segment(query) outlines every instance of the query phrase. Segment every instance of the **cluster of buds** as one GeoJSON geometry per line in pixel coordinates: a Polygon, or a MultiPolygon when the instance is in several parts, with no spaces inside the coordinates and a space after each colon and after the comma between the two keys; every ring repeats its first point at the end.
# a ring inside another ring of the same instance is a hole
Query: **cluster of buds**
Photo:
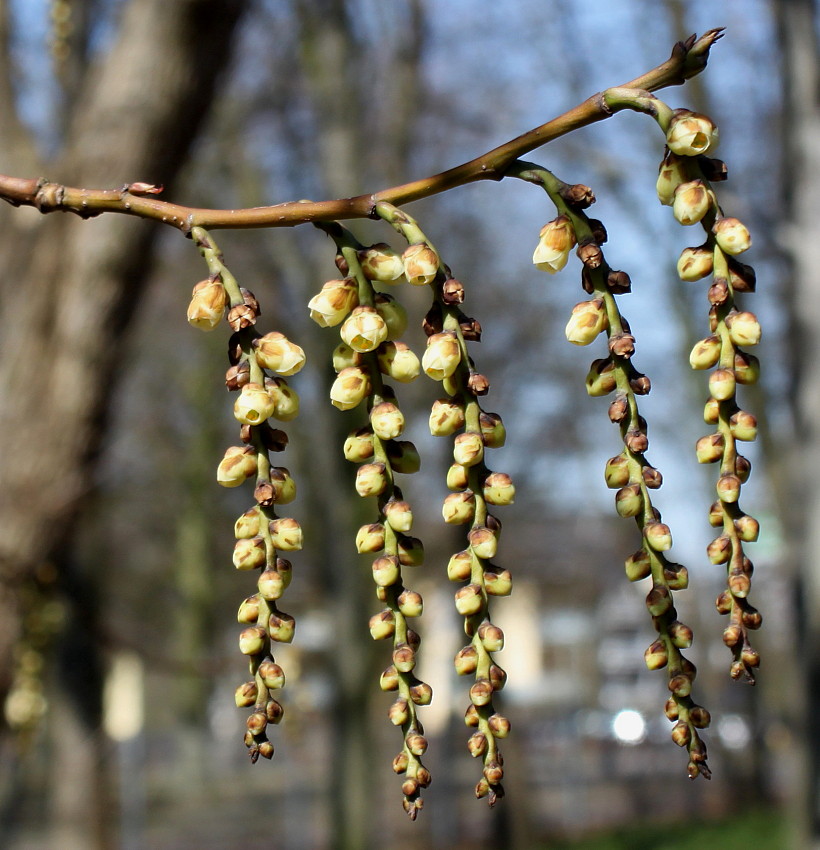
{"type": "Polygon", "coordinates": [[[388,203],[378,203],[375,210],[411,243],[404,256],[408,282],[429,284],[434,300],[422,323],[428,342],[420,365],[428,377],[441,383],[446,396],[434,402],[429,422],[432,435],[453,437],[453,462],[447,473],[447,486],[452,492],[444,501],[442,512],[446,523],[468,526],[467,548],[453,555],[448,564],[448,578],[465,583],[455,594],[456,610],[464,617],[465,631],[471,641],[456,654],[455,665],[458,674],[473,676],[465,722],[473,730],[467,744],[471,756],[482,759],[483,771],[475,790],[477,798],[486,798],[491,806],[503,795],[503,760],[497,741],[510,733],[510,721],[493,708],[493,695],[504,687],[507,673],[493,661],[493,653],[503,649],[504,633],[490,620],[489,597],[510,595],[512,585],[509,571],[493,565],[502,523],[488,511],[488,506],[511,505],[516,491],[508,474],[492,472],[485,463],[485,449],[503,446],[506,432],[498,414],[483,412],[478,400],[490,390],[487,377],[475,370],[465,343],[480,341],[481,325],[460,310],[465,298],[464,285],[452,276],[414,219],[388,203]],[[423,271],[414,265],[422,257],[427,269],[423,271]]]}
{"type": "Polygon", "coordinates": [[[582,197],[586,207],[592,194],[562,183],[547,171],[539,170],[544,187],[562,214],[555,221],[572,230],[564,244],[578,244],[577,254],[582,263],[582,286],[591,298],[575,305],[565,330],[567,340],[576,345],[589,345],[603,332],[608,336],[607,357],[593,360],[586,379],[587,393],[594,397],[613,395],[609,408],[609,419],[619,426],[624,446],[622,452],[606,462],[604,474],[607,486],[615,490],[615,508],[620,517],[634,517],[641,533],[641,548],[624,562],[629,581],[652,580],[645,602],[658,636],[644,653],[648,669],[667,669],[670,695],[665,708],[666,716],[675,723],[671,733],[675,743],[689,751],[688,773],[691,779],[699,775],[709,778],[706,748],[697,731],[709,725],[709,712],[694,702],[690,694],[697,669],[681,652],[693,643],[692,629],[678,620],[672,593],[688,586],[688,569],[668,560],[665,553],[672,547],[672,532],[652,503],[650,491],[662,486],[662,474],[646,460],[648,446],[647,423],[638,411],[637,396],[648,394],[652,384],[632,363],[636,343],[628,324],[620,312],[614,297],[632,289],[628,274],[609,268],[601,248],[607,237],[602,223],[588,218],[572,197],[582,197]]]}
{"type": "Polygon", "coordinates": [[[252,710],[246,721],[245,743],[254,762],[261,756],[270,759],[275,751],[265,732],[269,724],[279,724],[284,711],[274,694],[285,685],[285,674],[272,655],[272,643],[292,641],[295,624],[293,616],[280,610],[277,604],[291,580],[292,564],[282,555],[302,548],[302,531],[296,519],[276,516],[276,506],[291,503],[296,495],[295,483],[286,467],[272,466],[269,453],[284,451],[288,441],[286,433],[270,425],[269,420],[291,421],[298,413],[299,397],[283,378],[300,371],[306,359],[301,348],[276,331],[261,336],[254,326],[261,311],[253,294],[237,286],[210,235],[200,227],[191,233],[211,272],[210,277],[195,287],[188,313],[189,323],[208,331],[214,329],[228,308],[227,320],[233,332],[228,345],[229,368],[225,379],[227,390],[237,393],[232,412],[239,425],[240,444],[228,448],[216,471],[218,484],[231,488],[253,481],[255,504],[236,520],[233,562],[236,569],[257,573],[257,591],[241,603],[237,620],[244,626],[239,637],[240,652],[248,658],[251,678],[236,689],[235,705],[252,710]]]}
{"type": "Polygon", "coordinates": [[[717,610],[730,618],[722,638],[732,652],[731,677],[752,682],[760,660],[758,652],[751,646],[749,632],[761,626],[761,614],[748,602],[753,564],[744,552],[744,543],[757,541],[760,523],[741,509],[739,502],[741,488],[750,475],[751,463],[738,452],[738,442],[754,441],[758,429],[754,415],[740,408],[736,398],[737,385],[753,385],[759,378],[759,360],[744,349],[758,344],[762,330],[755,314],[737,308],[735,294],[755,291],[755,271],[735,258],[751,246],[749,230],[736,218],[724,216],[710,182],[725,179],[726,165],[703,155],[713,148],[718,132],[708,117],[677,109],[667,129],[667,151],[660,168],[658,194],[663,203],[672,202],[674,215],[683,224],[701,223],[707,236],[703,245],[684,249],[678,262],[678,274],[685,282],[709,278],[709,335],[695,344],[690,355],[690,365],[697,370],[713,370],[709,377],[709,396],[703,413],[706,423],[715,427],[715,431],[697,440],[696,450],[698,462],[719,464],[715,501],[709,509],[709,523],[721,531],[706,549],[710,562],[727,567],[727,586],[716,601],[717,610]],[[694,196],[689,187],[699,186],[700,198],[691,210],[680,198],[694,196]]]}
{"type": "Polygon", "coordinates": [[[376,497],[379,512],[374,522],[363,525],[355,536],[358,553],[373,555],[372,575],[382,610],[369,619],[372,639],[392,641],[392,659],[380,678],[381,689],[396,695],[387,713],[391,723],[401,728],[404,745],[393,761],[393,770],[402,777],[403,807],[413,820],[423,805],[422,790],[430,784],[431,775],[420,759],[429,745],[416,709],[432,701],[432,688],[414,674],[421,637],[408,623],[423,613],[422,595],[404,585],[403,568],[421,565],[424,556],[422,541],[411,535],[414,513],[395,482],[395,473],[412,473],[419,469],[418,452],[412,443],[401,439],[406,422],[392,388],[385,383],[385,377],[404,384],[413,380],[421,373],[419,359],[401,339],[408,321],[403,307],[392,295],[374,290],[374,283],[396,284],[406,277],[414,282],[426,273],[424,253],[417,251],[403,258],[386,245],[359,246],[348,232],[337,226],[329,229],[338,246],[337,266],[346,277],[326,283],[321,292],[310,301],[311,317],[322,326],[340,325],[341,340],[332,357],[337,376],[331,390],[331,401],[338,409],[351,410],[366,400],[369,422],[349,433],[344,446],[345,459],[358,464],[355,486],[360,497],[376,497]]]}

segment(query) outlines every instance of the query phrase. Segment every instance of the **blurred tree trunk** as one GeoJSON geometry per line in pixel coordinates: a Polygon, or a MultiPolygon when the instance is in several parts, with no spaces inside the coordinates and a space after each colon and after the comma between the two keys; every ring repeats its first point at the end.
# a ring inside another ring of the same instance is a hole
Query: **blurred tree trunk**
{"type": "MultiPolygon", "coordinates": [[[[43,220],[22,211],[3,215],[0,249],[5,274],[0,284],[0,308],[6,317],[0,373],[0,467],[4,473],[0,498],[0,701],[13,685],[15,648],[39,613],[25,610],[24,597],[38,581],[72,589],[64,598],[70,621],[84,632],[78,653],[63,644],[62,678],[81,683],[72,702],[88,729],[94,729],[100,714],[98,639],[93,633],[95,600],[74,577],[61,575],[71,538],[72,522],[91,487],[104,426],[116,383],[124,333],[148,279],[158,227],[117,215],[86,222],[58,213],[43,220]],[[97,676],[77,679],[96,667],[97,676]]],[[[118,31],[110,49],[76,83],[58,155],[48,165],[52,179],[74,185],[108,188],[139,180],[172,186],[216,94],[219,79],[228,62],[232,36],[249,0],[131,0],[122,7],[118,31]]],[[[5,2],[0,5],[0,97],[3,105],[2,168],[23,177],[36,160],[32,143],[16,115],[5,2]]],[[[62,814],[74,825],[60,836],[60,849],[99,846],[88,832],[88,819],[97,815],[92,784],[81,802],[76,800],[62,814]]],[[[72,771],[70,785],[91,782],[95,760],[66,756],[74,765],[89,763],[83,777],[72,771]]],[[[50,697],[56,676],[47,675],[50,697]]],[[[98,564],[99,569],[115,568],[114,564],[98,564]]]]}
{"type": "Polygon", "coordinates": [[[805,774],[794,781],[802,810],[792,819],[796,834],[795,846],[820,848],[820,739],[816,731],[817,708],[820,703],[820,622],[815,614],[820,608],[820,271],[813,250],[820,237],[820,79],[814,0],[781,0],[776,5],[781,29],[785,80],[784,173],[785,208],[789,217],[784,228],[792,265],[790,330],[795,428],[795,441],[791,475],[797,486],[791,509],[785,518],[787,539],[793,542],[792,564],[798,592],[796,614],[801,672],[804,677],[804,710],[801,717],[792,718],[806,760],[805,774]]]}

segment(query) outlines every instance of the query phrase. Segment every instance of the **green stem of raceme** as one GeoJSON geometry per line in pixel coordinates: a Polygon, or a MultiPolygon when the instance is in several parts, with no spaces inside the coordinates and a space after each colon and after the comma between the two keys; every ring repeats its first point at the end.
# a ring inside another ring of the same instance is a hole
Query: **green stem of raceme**
{"type": "Polygon", "coordinates": [[[479,180],[502,180],[511,163],[545,144],[582,127],[605,119],[625,108],[648,112],[660,120],[650,92],[683,83],[706,68],[710,47],[722,36],[722,27],[677,43],[667,61],[627,83],[596,94],[562,115],[489,151],[474,159],[435,175],[394,187],[349,198],[316,202],[298,201],[263,207],[229,210],[193,208],[158,200],[162,188],[137,184],[128,184],[117,190],[96,190],[70,187],[36,178],[22,178],[0,175],[0,197],[15,206],[24,205],[34,206],[43,213],[60,210],[73,212],[85,218],[109,212],[115,212],[153,220],[189,233],[196,227],[233,228],[287,227],[310,222],[376,217],[375,206],[380,201],[401,205],[479,180]]]}
{"type": "MultiPolygon", "coordinates": [[[[626,440],[627,432],[639,423],[638,401],[629,380],[636,374],[630,358],[611,354],[616,382],[616,393],[627,400],[628,413],[620,423],[621,434],[624,439],[624,454],[628,461],[629,483],[639,485],[643,509],[635,518],[641,533],[642,547],[649,559],[653,589],[661,587],[671,600],[673,591],[665,572],[670,566],[663,554],[654,550],[647,542],[644,531],[648,524],[657,520],[643,471],[649,466],[643,452],[632,451],[626,440]]],[[[593,233],[588,217],[565,199],[567,185],[548,170],[532,163],[521,161],[512,166],[508,175],[542,186],[560,214],[569,217],[579,245],[593,240],[593,233]]],[[[673,689],[672,697],[676,705],[677,722],[686,724],[688,731],[686,740],[690,755],[689,771],[691,779],[700,774],[709,779],[710,774],[705,762],[705,749],[690,716],[691,710],[696,705],[688,693],[678,693],[673,689]]],[[[670,686],[684,674],[685,660],[670,631],[670,627],[676,620],[676,612],[673,605],[659,615],[653,616],[653,622],[668,657],[667,670],[670,686]]],[[[607,287],[608,265],[603,260],[599,267],[589,270],[589,279],[592,284],[594,296],[603,301],[608,321],[607,338],[624,333],[624,322],[614,297],[607,287]]]]}

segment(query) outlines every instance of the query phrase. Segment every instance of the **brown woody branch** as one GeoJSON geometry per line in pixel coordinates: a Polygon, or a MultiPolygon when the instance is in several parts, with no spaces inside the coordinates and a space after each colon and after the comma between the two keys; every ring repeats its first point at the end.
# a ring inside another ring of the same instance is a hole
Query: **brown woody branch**
{"type": "MultiPolygon", "coordinates": [[[[90,217],[106,212],[117,212],[169,224],[187,233],[195,226],[210,228],[253,228],[291,226],[311,222],[373,217],[377,202],[388,202],[397,206],[479,180],[501,180],[511,164],[520,157],[565,134],[609,117],[629,105],[625,102],[609,107],[601,91],[558,117],[474,159],[433,176],[376,192],[339,200],[290,202],[271,206],[233,210],[193,208],[162,201],[155,196],[161,189],[144,184],[129,184],[117,190],[94,190],[73,188],[39,179],[18,178],[0,175],[0,197],[13,205],[34,206],[42,212],[64,211],[90,217]]],[[[710,48],[724,33],[720,27],[677,43],[668,61],[618,88],[634,90],[639,95],[683,83],[706,67],[710,48]]]]}

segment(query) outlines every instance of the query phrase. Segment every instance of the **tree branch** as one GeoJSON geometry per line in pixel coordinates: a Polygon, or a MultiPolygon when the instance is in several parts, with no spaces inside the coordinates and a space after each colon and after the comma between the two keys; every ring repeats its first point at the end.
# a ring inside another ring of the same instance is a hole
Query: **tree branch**
{"type": "Polygon", "coordinates": [[[618,88],[620,96],[613,105],[607,103],[606,92],[599,92],[564,114],[474,159],[430,177],[379,191],[350,198],[316,202],[300,201],[247,209],[224,210],[187,207],[159,200],[156,195],[161,188],[131,183],[117,190],[94,190],[73,188],[39,179],[18,178],[0,175],[0,197],[13,205],[34,206],[42,212],[65,211],[89,218],[106,212],[116,212],[169,224],[187,233],[195,226],[210,228],[254,228],[291,226],[311,222],[374,217],[377,202],[388,202],[397,206],[479,180],[502,180],[509,166],[520,157],[563,135],[606,118],[630,105],[623,95],[623,89],[632,89],[636,98],[647,97],[649,92],[684,83],[706,67],[710,47],[724,34],[722,28],[710,30],[699,38],[693,35],[685,42],[678,42],[666,62],[618,88]]]}

